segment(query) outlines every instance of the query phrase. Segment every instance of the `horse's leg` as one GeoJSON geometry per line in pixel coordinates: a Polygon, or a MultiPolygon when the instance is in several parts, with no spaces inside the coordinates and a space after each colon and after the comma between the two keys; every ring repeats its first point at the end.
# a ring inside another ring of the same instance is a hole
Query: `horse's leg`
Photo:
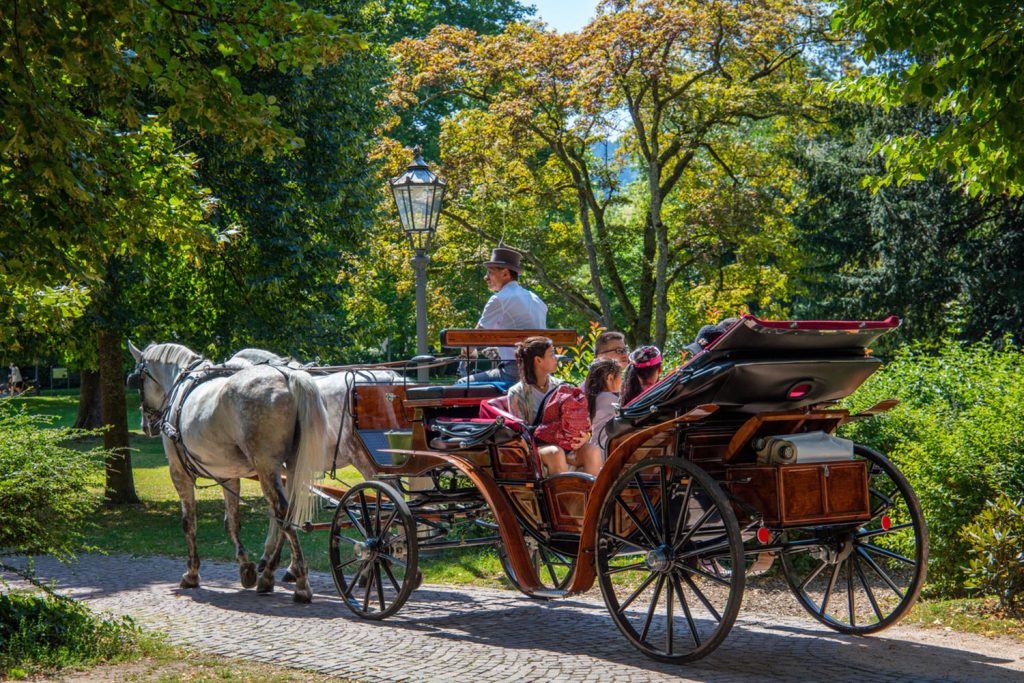
{"type": "MultiPolygon", "coordinates": [[[[279,538],[280,528],[271,514],[267,537],[264,546],[267,550],[257,566],[257,571],[262,573],[266,566],[271,548],[277,548],[280,553],[280,549],[283,544],[283,538],[279,538]],[[277,545],[279,542],[281,546],[277,545]]],[[[291,565],[285,572],[281,579],[282,583],[293,583],[295,580],[291,565]]]]}
{"type": "Polygon", "coordinates": [[[278,510],[280,506],[286,509],[286,502],[283,487],[280,483],[276,486],[264,484],[264,480],[267,475],[259,475],[259,479],[263,493],[268,502],[268,531],[264,546],[263,554],[257,566],[259,577],[257,585],[257,592],[271,592],[276,584],[274,575],[278,566],[284,539],[280,529],[284,516],[278,510]],[[280,504],[274,504],[276,499],[280,504]]]}
{"type": "Polygon", "coordinates": [[[276,546],[260,579],[260,585],[264,584],[264,578],[269,574],[272,588],[273,572],[277,568],[284,537],[288,540],[292,555],[292,572],[295,578],[295,585],[293,599],[297,602],[310,602],[312,598],[312,591],[308,581],[308,571],[294,527],[285,522],[288,510],[286,493],[280,477],[276,472],[261,472],[259,474],[260,482],[273,514],[278,518],[279,531],[276,546]]]}
{"type": "Polygon", "coordinates": [[[225,529],[235,546],[236,560],[239,564],[240,582],[245,589],[255,586],[257,580],[255,564],[250,560],[242,542],[240,534],[241,525],[239,512],[240,496],[240,479],[233,479],[222,482],[225,504],[225,529]]]}
{"type": "MultiPolygon", "coordinates": [[[[199,568],[200,564],[196,541],[196,522],[195,480],[181,468],[180,462],[176,456],[172,457],[168,454],[171,478],[180,499],[182,518],[182,526],[186,541],[188,557],[186,571],[183,575],[179,584],[181,588],[195,588],[199,586],[200,582],[199,568]]],[[[165,444],[165,448],[174,448],[165,444]]]]}

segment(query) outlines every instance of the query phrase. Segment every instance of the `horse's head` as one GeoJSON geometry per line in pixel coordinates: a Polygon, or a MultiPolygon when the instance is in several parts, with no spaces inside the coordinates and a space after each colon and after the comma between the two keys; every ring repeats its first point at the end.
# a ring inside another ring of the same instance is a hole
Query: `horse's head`
{"type": "Polygon", "coordinates": [[[140,352],[129,340],[128,348],[136,362],[136,366],[128,377],[127,382],[127,387],[138,391],[140,399],[141,429],[146,436],[153,437],[160,435],[166,407],[168,393],[163,384],[154,374],[155,364],[153,357],[147,357],[147,352],[155,347],[152,343],[140,352]]]}

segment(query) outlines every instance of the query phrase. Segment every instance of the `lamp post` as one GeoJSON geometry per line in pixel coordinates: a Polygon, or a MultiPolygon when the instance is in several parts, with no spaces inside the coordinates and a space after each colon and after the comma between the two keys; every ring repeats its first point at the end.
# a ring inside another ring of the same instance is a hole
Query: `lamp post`
{"type": "MultiPolygon", "coordinates": [[[[414,254],[411,260],[415,274],[417,335],[417,355],[425,355],[428,351],[426,293],[426,266],[429,260],[428,252],[431,239],[436,229],[446,185],[445,181],[433,174],[422,159],[422,149],[418,145],[413,149],[414,161],[402,175],[392,179],[389,183],[398,211],[403,230],[408,235],[414,254]]],[[[419,367],[418,380],[425,383],[429,377],[428,368],[419,367]]]]}

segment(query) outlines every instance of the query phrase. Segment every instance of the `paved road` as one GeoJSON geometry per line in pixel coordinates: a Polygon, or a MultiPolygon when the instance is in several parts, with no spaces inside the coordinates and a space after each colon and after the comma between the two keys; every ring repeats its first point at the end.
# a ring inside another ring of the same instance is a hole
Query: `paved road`
{"type": "Polygon", "coordinates": [[[850,681],[1024,681],[1024,646],[1005,639],[996,640],[944,631],[898,627],[871,638],[846,637],[829,631],[810,619],[758,616],[749,603],[726,642],[708,658],[687,666],[666,665],[641,656],[620,636],[599,599],[576,599],[540,604],[511,591],[426,585],[415,591],[401,613],[383,623],[356,620],[336,598],[329,575],[313,573],[314,603],[295,605],[288,589],[265,595],[240,589],[234,565],[206,562],[202,565],[203,588],[189,591],[177,589],[183,562],[172,559],[86,556],[70,568],[43,557],[36,562],[39,575],[58,581],[59,588],[101,610],[133,615],[140,624],[168,633],[173,642],[224,655],[310,669],[363,681],[608,681],[703,681],[730,682],[775,680],[850,681]]]}

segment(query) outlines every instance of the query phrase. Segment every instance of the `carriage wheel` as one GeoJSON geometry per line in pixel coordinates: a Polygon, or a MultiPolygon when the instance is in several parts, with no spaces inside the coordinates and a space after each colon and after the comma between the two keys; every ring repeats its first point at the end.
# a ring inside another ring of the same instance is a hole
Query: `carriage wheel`
{"type": "MultiPolygon", "coordinates": [[[[528,536],[526,540],[530,553],[531,562],[537,573],[543,591],[562,591],[566,589],[570,581],[575,566],[576,558],[562,553],[528,536]]],[[[503,544],[499,544],[498,549],[499,558],[507,577],[514,587],[529,597],[541,600],[553,599],[558,596],[532,593],[525,591],[517,578],[509,561],[503,544]]]]}
{"type": "Polygon", "coordinates": [[[849,525],[787,531],[783,540],[782,565],[786,579],[801,605],[816,619],[839,632],[850,634],[868,634],[884,629],[900,620],[914,604],[924,584],[928,557],[927,528],[918,500],[906,479],[884,455],[858,444],[853,452],[868,463],[868,483],[872,518],[855,528],[849,525]]]}
{"type": "Polygon", "coordinates": [[[332,574],[338,591],[348,608],[362,618],[380,620],[397,612],[420,581],[415,521],[401,495],[391,486],[378,481],[365,481],[351,488],[340,501],[332,523],[329,550],[332,574]]]}
{"type": "Polygon", "coordinates": [[[596,562],[599,585],[606,604],[618,628],[635,647],[655,659],[677,663],[699,659],[714,650],[728,634],[739,611],[745,578],[743,572],[722,572],[720,563],[743,567],[743,544],[737,520],[721,488],[708,474],[688,461],[674,458],[659,458],[641,461],[621,475],[602,505],[597,534],[596,562]]]}

